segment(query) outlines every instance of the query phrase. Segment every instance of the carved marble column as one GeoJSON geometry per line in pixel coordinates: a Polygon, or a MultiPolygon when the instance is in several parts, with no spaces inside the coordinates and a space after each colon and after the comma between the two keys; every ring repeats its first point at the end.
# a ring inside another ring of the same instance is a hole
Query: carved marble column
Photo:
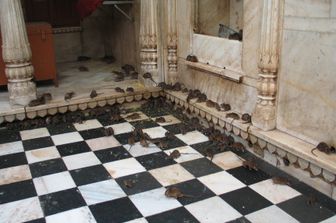
{"type": "Polygon", "coordinates": [[[4,61],[6,65],[5,72],[8,79],[8,86],[10,105],[27,105],[32,100],[36,98],[36,86],[32,81],[34,69],[31,63],[32,54],[28,40],[24,18],[20,0],[0,0],[0,16],[2,40],[2,52],[4,61]]]}
{"type": "Polygon", "coordinates": [[[142,73],[149,72],[152,74],[154,80],[158,82],[159,81],[158,72],[158,32],[157,34],[158,26],[158,19],[157,12],[158,4],[157,0],[141,0],[140,23],[140,47],[141,47],[140,51],[141,69],[142,73]]]}
{"type": "Polygon", "coordinates": [[[260,71],[258,83],[258,99],[252,118],[253,125],[265,131],[273,130],[276,126],[276,92],[277,86],[276,81],[277,77],[279,56],[280,51],[279,42],[281,34],[280,25],[280,21],[282,21],[282,6],[281,0],[263,0],[262,21],[260,44],[260,53],[259,64],[258,64],[260,71]]]}
{"type": "Polygon", "coordinates": [[[176,0],[167,0],[167,14],[168,18],[167,19],[168,23],[167,25],[168,29],[167,38],[167,45],[168,53],[167,57],[168,63],[168,76],[169,80],[167,81],[174,83],[177,81],[177,65],[178,61],[177,52],[177,39],[176,8],[176,0]]]}

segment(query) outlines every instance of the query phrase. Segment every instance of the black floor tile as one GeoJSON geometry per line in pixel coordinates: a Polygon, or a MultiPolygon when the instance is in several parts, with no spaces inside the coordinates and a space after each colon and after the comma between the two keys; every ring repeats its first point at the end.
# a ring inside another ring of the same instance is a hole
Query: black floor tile
{"type": "Polygon", "coordinates": [[[226,223],[252,223],[244,217],[242,217],[228,222],[226,223]]]}
{"type": "Polygon", "coordinates": [[[112,178],[105,168],[101,165],[97,165],[95,166],[94,166],[78,169],[70,171],[71,175],[75,182],[77,186],[88,184],[101,181],[107,180],[112,178]]]}
{"type": "Polygon", "coordinates": [[[143,166],[148,170],[154,169],[170,165],[177,163],[172,159],[170,158],[169,157],[166,153],[162,152],[157,152],[159,153],[155,153],[138,157],[135,158],[141,163],[142,167],[143,166]]]}
{"type": "Polygon", "coordinates": [[[183,167],[196,177],[199,177],[222,171],[223,171],[221,168],[216,165],[206,158],[195,159],[197,160],[188,161],[180,164],[183,166],[183,167]]]}
{"type": "Polygon", "coordinates": [[[24,149],[27,151],[30,150],[38,149],[47,147],[54,146],[54,144],[50,136],[46,137],[39,138],[27,140],[22,141],[24,149]]]}
{"type": "Polygon", "coordinates": [[[79,133],[83,138],[85,140],[93,139],[95,138],[99,138],[105,136],[104,132],[104,128],[97,128],[95,129],[91,129],[87,130],[79,131],[79,133]]]}
{"type": "Polygon", "coordinates": [[[5,168],[17,166],[26,164],[28,163],[26,158],[25,153],[21,152],[23,153],[18,153],[1,156],[0,157],[0,169],[5,168]]]}
{"type": "Polygon", "coordinates": [[[0,144],[8,143],[11,142],[20,141],[21,139],[20,133],[18,131],[8,130],[0,130],[0,144]]]}
{"type": "MultiPolygon", "coordinates": [[[[117,135],[114,136],[120,144],[124,145],[128,144],[128,140],[132,135],[132,133],[126,133],[117,135]]],[[[138,142],[139,140],[139,138],[135,138],[135,141],[138,142]]]]}
{"type": "Polygon", "coordinates": [[[136,128],[141,129],[145,129],[149,128],[158,127],[159,125],[157,123],[152,120],[143,120],[139,121],[131,122],[129,123],[134,126],[136,128]]]}
{"type": "Polygon", "coordinates": [[[270,178],[270,176],[261,170],[256,171],[254,170],[250,170],[241,166],[227,171],[229,173],[245,184],[248,185],[249,185],[265,180],[270,178]]]}
{"type": "Polygon", "coordinates": [[[129,153],[123,146],[118,146],[120,147],[115,147],[113,148],[96,151],[94,152],[95,154],[102,163],[105,163],[114,161],[128,158],[132,157],[129,153]]]}
{"type": "Polygon", "coordinates": [[[145,114],[149,117],[156,117],[168,115],[170,114],[169,111],[161,109],[142,109],[142,112],[145,114]]]}
{"type": "Polygon", "coordinates": [[[158,188],[163,186],[149,173],[147,172],[141,172],[143,173],[138,173],[136,174],[123,177],[116,179],[117,182],[127,195],[131,195],[147,191],[158,188]],[[133,187],[127,187],[124,182],[129,181],[133,183],[133,187]]]}
{"type": "Polygon", "coordinates": [[[336,214],[336,210],[332,211],[322,206],[319,203],[315,202],[317,203],[311,205],[307,204],[307,200],[308,198],[302,195],[300,196],[299,196],[283,202],[277,205],[279,207],[286,212],[292,216],[300,222],[311,223],[319,222],[328,218],[331,217],[336,214]]]}
{"type": "Polygon", "coordinates": [[[149,223],[194,223],[198,223],[199,221],[183,207],[182,207],[175,209],[158,214],[151,216],[146,218],[149,223]]]}
{"type": "Polygon", "coordinates": [[[125,119],[121,119],[117,121],[111,120],[111,118],[109,117],[98,117],[97,119],[103,126],[107,126],[111,125],[118,124],[125,122],[125,119]]]}
{"type": "Polygon", "coordinates": [[[167,147],[163,148],[162,149],[166,150],[179,147],[186,146],[188,145],[186,144],[182,141],[176,137],[175,136],[172,138],[165,138],[165,140],[167,143],[167,147]]]}
{"type": "Polygon", "coordinates": [[[79,191],[75,188],[72,189],[66,190],[65,190],[45,195],[39,197],[41,205],[43,211],[45,216],[53,215],[54,214],[65,211],[80,207],[87,205],[86,204],[79,191]]]}
{"type": "Polygon", "coordinates": [[[32,180],[26,180],[28,181],[23,181],[15,183],[0,186],[0,204],[6,203],[14,201],[21,200],[27,198],[36,196],[37,194],[33,183],[32,180]]]}
{"type": "Polygon", "coordinates": [[[273,205],[272,203],[259,194],[254,191],[248,187],[243,187],[245,188],[240,189],[227,193],[224,194],[220,196],[223,199],[243,215],[247,215],[248,214],[259,210],[267,207],[273,205]]]}
{"type": "Polygon", "coordinates": [[[60,158],[56,159],[54,159],[40,162],[34,163],[29,165],[31,173],[33,178],[39,177],[51,174],[62,172],[67,170],[67,169],[62,159],[60,158]]]}
{"type": "Polygon", "coordinates": [[[61,156],[65,156],[79,154],[79,153],[88,152],[92,150],[90,148],[85,141],[81,141],[81,142],[72,143],[63,145],[57,146],[56,147],[58,150],[61,156]]]}
{"type": "Polygon", "coordinates": [[[181,128],[185,128],[185,124],[181,123],[176,124],[164,126],[161,127],[165,128],[168,131],[174,134],[181,134],[181,128]]]}
{"type": "Polygon", "coordinates": [[[143,216],[141,214],[130,200],[126,197],[127,198],[123,198],[98,204],[90,206],[90,210],[94,216],[97,223],[104,223],[108,222],[119,223],[132,220],[135,219],[140,218],[143,216]]]}
{"type": "Polygon", "coordinates": [[[181,204],[186,205],[199,201],[215,196],[215,194],[203,184],[199,181],[197,179],[193,179],[193,180],[188,181],[173,185],[171,186],[174,186],[180,189],[182,193],[186,195],[186,197],[178,198],[178,200],[181,204]]]}
{"type": "Polygon", "coordinates": [[[51,135],[55,135],[60,134],[73,132],[77,131],[74,126],[73,124],[65,123],[61,123],[63,124],[51,125],[47,127],[47,128],[49,132],[51,135]]]}
{"type": "Polygon", "coordinates": [[[225,151],[227,150],[221,150],[219,146],[217,144],[210,141],[206,141],[206,142],[199,143],[191,145],[191,147],[198,151],[200,153],[204,155],[204,153],[205,155],[207,150],[211,150],[212,153],[213,151],[213,154],[217,154],[225,151]]]}
{"type": "Polygon", "coordinates": [[[40,218],[38,219],[37,219],[25,222],[26,223],[45,223],[46,222],[45,218],[40,218]]]}

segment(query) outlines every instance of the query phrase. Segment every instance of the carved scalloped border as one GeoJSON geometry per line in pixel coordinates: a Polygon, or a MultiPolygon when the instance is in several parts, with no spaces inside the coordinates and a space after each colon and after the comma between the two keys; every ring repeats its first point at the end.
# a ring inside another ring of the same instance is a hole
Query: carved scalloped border
{"type": "Polygon", "coordinates": [[[134,95],[123,95],[115,97],[107,97],[103,99],[89,100],[91,101],[70,104],[66,104],[58,106],[47,108],[43,108],[39,109],[38,107],[34,110],[13,114],[8,115],[0,116],[0,124],[4,122],[12,122],[16,120],[33,119],[39,117],[43,118],[49,115],[54,115],[58,113],[64,114],[69,111],[73,112],[79,110],[84,110],[88,108],[102,107],[106,105],[113,105],[117,103],[120,104],[126,103],[143,100],[144,99],[148,99],[152,97],[156,98],[163,94],[159,91],[154,91],[152,92],[135,93],[134,95]]]}
{"type": "Polygon", "coordinates": [[[201,117],[214,124],[223,128],[227,131],[241,138],[250,142],[252,146],[254,154],[255,153],[263,159],[264,154],[264,150],[267,150],[269,153],[274,155],[274,158],[285,158],[289,160],[289,165],[293,165],[295,168],[299,168],[303,170],[308,172],[312,178],[319,178],[331,185],[336,183],[336,176],[335,174],[293,154],[266,141],[254,135],[249,132],[242,129],[225,120],[199,108],[165,91],[166,98],[180,106],[186,110],[189,109],[193,113],[201,117]]]}

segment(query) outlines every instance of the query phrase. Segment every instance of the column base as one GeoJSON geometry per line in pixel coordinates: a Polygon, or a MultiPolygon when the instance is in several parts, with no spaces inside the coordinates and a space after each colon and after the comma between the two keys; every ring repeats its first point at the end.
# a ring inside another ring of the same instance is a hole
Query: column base
{"type": "Polygon", "coordinates": [[[252,125],[264,131],[268,131],[272,130],[276,128],[276,110],[275,106],[271,105],[265,105],[257,104],[255,110],[252,115],[252,125]]]}
{"type": "Polygon", "coordinates": [[[28,82],[8,83],[9,99],[10,105],[13,106],[19,105],[20,106],[26,106],[30,103],[29,102],[36,99],[36,84],[30,81],[26,81],[28,82]]]}

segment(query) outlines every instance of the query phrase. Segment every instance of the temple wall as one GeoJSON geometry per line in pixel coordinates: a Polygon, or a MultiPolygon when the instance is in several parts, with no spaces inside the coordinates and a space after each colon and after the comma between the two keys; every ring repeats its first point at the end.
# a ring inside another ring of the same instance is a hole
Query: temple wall
{"type": "Polygon", "coordinates": [[[114,56],[119,64],[129,63],[134,65],[137,64],[138,56],[139,14],[139,0],[131,7],[127,5],[121,7],[131,16],[135,18],[134,23],[128,20],[111,6],[103,6],[81,22],[82,32],[66,33],[54,35],[56,56],[57,62],[75,61],[79,55],[85,55],[96,59],[104,56],[105,54],[114,56]]]}
{"type": "Polygon", "coordinates": [[[210,99],[220,103],[230,103],[232,108],[237,111],[244,113],[246,112],[251,113],[254,108],[257,95],[256,82],[258,75],[258,69],[257,67],[260,25],[260,13],[261,7],[259,2],[248,0],[244,0],[244,41],[240,42],[216,37],[193,33],[195,13],[192,0],[183,0],[178,1],[177,14],[178,34],[179,38],[178,42],[179,72],[179,81],[183,83],[190,88],[198,89],[207,94],[210,99]],[[243,73],[244,78],[242,83],[237,83],[214,75],[207,72],[198,71],[190,68],[185,65],[184,61],[187,55],[193,53],[199,57],[201,62],[205,63],[209,62],[212,65],[219,67],[229,67],[243,73]]]}
{"type": "Polygon", "coordinates": [[[313,142],[325,141],[336,146],[336,81],[336,5],[336,0],[323,0],[319,1],[311,0],[286,0],[284,12],[285,15],[281,57],[280,61],[278,103],[277,128],[303,139],[313,142]]]}

